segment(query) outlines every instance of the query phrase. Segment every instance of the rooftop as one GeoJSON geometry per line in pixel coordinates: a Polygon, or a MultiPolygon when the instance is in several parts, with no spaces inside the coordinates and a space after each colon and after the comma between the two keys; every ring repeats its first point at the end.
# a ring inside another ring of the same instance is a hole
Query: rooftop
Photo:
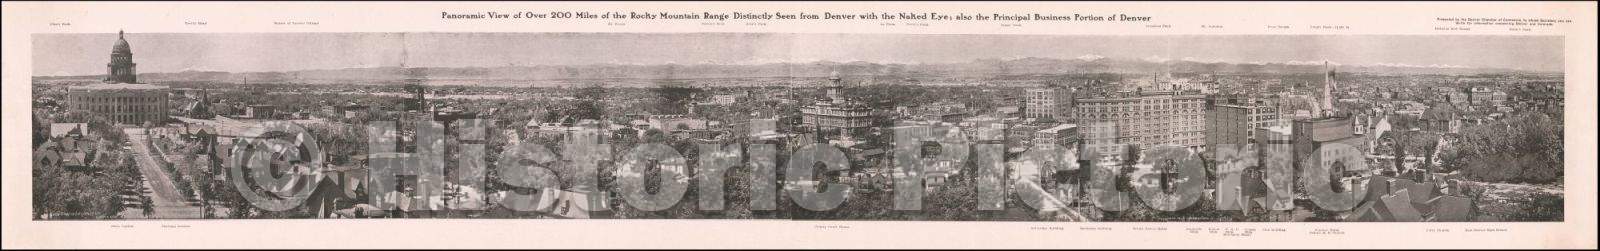
{"type": "Polygon", "coordinates": [[[1436,104],[1427,109],[1421,116],[1423,120],[1450,120],[1458,115],[1457,109],[1452,105],[1445,103],[1440,104],[1436,104]]]}
{"type": "Polygon", "coordinates": [[[81,134],[86,133],[87,127],[87,123],[52,123],[50,126],[50,136],[54,137],[58,137],[69,134],[73,131],[76,131],[81,134]]]}
{"type": "Polygon", "coordinates": [[[1263,127],[1259,129],[1265,130],[1276,133],[1286,135],[1292,134],[1292,126],[1288,125],[1283,125],[1281,126],[1263,127]]]}
{"type": "Polygon", "coordinates": [[[1052,133],[1056,133],[1062,130],[1072,129],[1077,127],[1077,125],[1075,124],[1062,124],[1046,129],[1041,130],[1038,132],[1052,133]]]}
{"type": "Polygon", "coordinates": [[[68,87],[72,90],[162,90],[169,89],[169,87],[161,85],[124,83],[102,83],[100,84],[93,84],[82,86],[78,86],[68,87]]]}

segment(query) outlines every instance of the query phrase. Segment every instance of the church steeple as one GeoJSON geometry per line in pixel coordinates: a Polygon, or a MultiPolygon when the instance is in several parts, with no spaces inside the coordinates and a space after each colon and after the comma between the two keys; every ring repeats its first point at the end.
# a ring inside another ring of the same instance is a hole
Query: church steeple
{"type": "Polygon", "coordinates": [[[138,83],[137,78],[136,65],[132,59],[131,48],[125,38],[123,31],[119,30],[118,38],[113,47],[110,57],[110,61],[107,65],[107,75],[104,81],[114,83],[138,83]]]}

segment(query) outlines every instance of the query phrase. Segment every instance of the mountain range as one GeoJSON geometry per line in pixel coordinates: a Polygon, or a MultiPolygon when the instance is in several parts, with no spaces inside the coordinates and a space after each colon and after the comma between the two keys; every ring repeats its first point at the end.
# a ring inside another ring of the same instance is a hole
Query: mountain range
{"type": "MultiPolygon", "coordinates": [[[[146,82],[185,81],[240,82],[246,78],[250,82],[385,82],[412,79],[443,80],[486,80],[525,81],[560,80],[619,79],[655,80],[664,79],[751,78],[811,78],[835,76],[882,76],[905,77],[931,76],[942,77],[977,77],[1095,73],[1140,74],[1167,73],[1264,74],[1289,74],[1320,73],[1325,69],[1321,62],[1252,63],[1202,62],[1186,60],[1169,60],[1090,58],[1067,59],[1028,57],[1013,59],[982,59],[959,63],[919,64],[820,61],[807,63],[730,64],[670,64],[648,65],[598,64],[588,65],[467,67],[422,67],[410,68],[388,67],[304,70],[281,72],[252,72],[192,71],[140,74],[140,79],[146,82]]],[[[1511,69],[1397,65],[1333,65],[1333,69],[1339,72],[1378,74],[1476,74],[1525,72],[1511,69]]]]}

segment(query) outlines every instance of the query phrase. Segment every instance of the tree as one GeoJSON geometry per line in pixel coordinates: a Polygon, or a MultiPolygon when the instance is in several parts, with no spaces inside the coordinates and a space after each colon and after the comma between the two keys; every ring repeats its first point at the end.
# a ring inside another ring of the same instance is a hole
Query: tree
{"type": "Polygon", "coordinates": [[[657,96],[657,106],[653,107],[661,114],[683,114],[687,113],[686,108],[693,103],[698,94],[704,91],[698,88],[681,86],[670,82],[652,90],[657,96]]]}
{"type": "Polygon", "coordinates": [[[1563,159],[1565,150],[1563,124],[1547,115],[1542,113],[1535,113],[1520,117],[1518,121],[1509,122],[1521,126],[1523,140],[1517,142],[1517,148],[1526,151],[1524,156],[1527,166],[1520,175],[1520,179],[1527,182],[1544,183],[1558,181],[1562,178],[1564,171],[1563,159]]]}
{"type": "Polygon", "coordinates": [[[31,113],[32,119],[31,118],[32,134],[32,146],[36,148],[48,140],[50,127],[39,115],[39,112],[36,111],[31,113]]]}
{"type": "Polygon", "coordinates": [[[1393,145],[1392,147],[1394,160],[1393,162],[1395,174],[1404,173],[1407,171],[1404,164],[1406,157],[1406,152],[1405,150],[1409,144],[1409,137],[1410,131],[1400,130],[1391,131],[1393,145]]]}
{"type": "Polygon", "coordinates": [[[1515,182],[1545,183],[1559,181],[1564,171],[1564,149],[1562,124],[1554,122],[1548,115],[1541,113],[1525,113],[1495,122],[1464,128],[1455,147],[1459,148],[1451,159],[1446,159],[1446,163],[1457,165],[1449,168],[1464,170],[1468,177],[1481,181],[1496,182],[1510,181],[1515,182]]]}
{"type": "Polygon", "coordinates": [[[44,163],[34,163],[32,172],[33,176],[33,209],[35,219],[43,219],[47,215],[52,219],[95,219],[114,218],[122,209],[122,204],[118,193],[134,182],[131,156],[112,150],[89,164],[94,166],[88,170],[69,170],[56,165],[48,165],[44,163]]]}

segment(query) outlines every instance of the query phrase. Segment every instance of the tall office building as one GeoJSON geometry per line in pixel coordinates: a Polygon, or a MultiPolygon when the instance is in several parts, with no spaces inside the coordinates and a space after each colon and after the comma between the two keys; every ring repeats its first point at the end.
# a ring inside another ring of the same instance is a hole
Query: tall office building
{"type": "Polygon", "coordinates": [[[1073,118],[1074,113],[1073,108],[1074,104],[1073,93],[1071,89],[1056,87],[1047,87],[1027,90],[1026,99],[1024,106],[1025,114],[1025,118],[1031,118],[1048,120],[1068,123],[1075,122],[1073,118]]]}
{"type": "Polygon", "coordinates": [[[1241,146],[1253,142],[1258,128],[1274,127],[1280,125],[1277,106],[1266,100],[1248,99],[1223,99],[1214,101],[1206,113],[1206,143],[1207,149],[1216,149],[1217,145],[1230,144],[1241,146]]]}
{"type": "Polygon", "coordinates": [[[1076,118],[1080,124],[1092,124],[1102,122],[1115,123],[1115,141],[1102,141],[1099,143],[1130,144],[1138,145],[1142,150],[1161,145],[1171,145],[1187,147],[1202,151],[1205,144],[1205,96],[1196,91],[1159,91],[1157,92],[1125,92],[1077,100],[1076,118]]]}

